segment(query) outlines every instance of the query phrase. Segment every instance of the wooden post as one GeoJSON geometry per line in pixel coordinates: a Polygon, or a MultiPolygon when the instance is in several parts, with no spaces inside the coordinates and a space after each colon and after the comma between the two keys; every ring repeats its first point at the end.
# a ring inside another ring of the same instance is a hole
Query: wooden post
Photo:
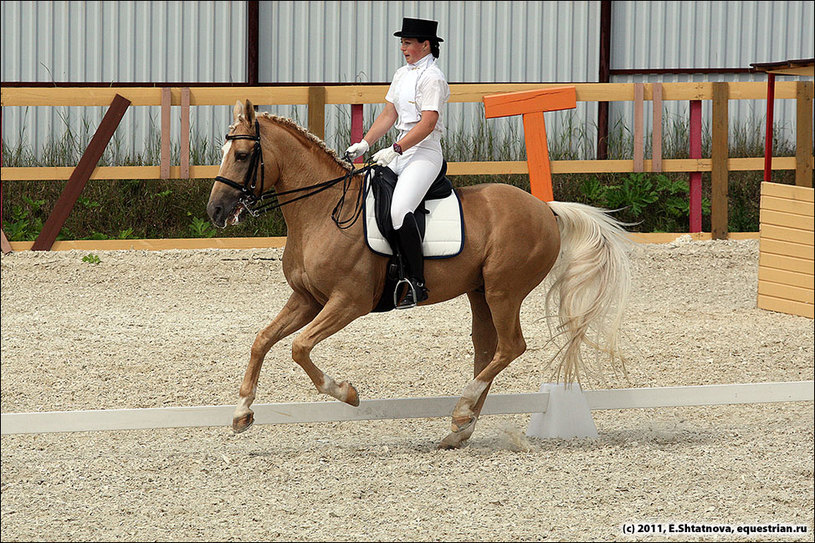
{"type": "Polygon", "coordinates": [[[180,174],[182,178],[190,178],[190,89],[186,87],[181,89],[181,124],[180,147],[180,174]]]}
{"type": "Polygon", "coordinates": [[[171,92],[170,88],[164,87],[161,91],[161,134],[160,165],[160,175],[161,179],[168,179],[170,175],[170,151],[171,147],[170,143],[171,129],[171,92]]]}
{"type": "Polygon", "coordinates": [[[796,87],[796,170],[795,181],[797,186],[813,187],[813,158],[812,154],[813,142],[812,122],[813,116],[813,82],[798,81],[796,87]]]}
{"type": "MultiPolygon", "coordinates": [[[[363,104],[351,104],[351,143],[356,143],[361,141],[364,135],[363,118],[363,104]]],[[[361,156],[354,160],[354,163],[363,163],[363,157],[361,156]]]]}
{"type": "MultiPolygon", "coordinates": [[[[3,142],[2,133],[2,112],[3,108],[0,103],[0,167],[4,166],[4,160],[3,149],[2,140],[3,142]]],[[[2,232],[3,219],[2,204],[2,178],[0,178],[0,232],[2,232]]],[[[8,242],[5,235],[3,231],[2,239],[8,244],[8,242]]],[[[6,254],[5,245],[2,249],[5,255],[6,254]]],[[[12,250],[9,244],[9,252],[12,250]]]]}
{"type": "Polygon", "coordinates": [[[12,252],[11,246],[3,230],[0,228],[0,235],[2,236],[0,240],[0,246],[2,249],[2,253],[5,254],[12,252]]]}
{"type": "Polygon", "coordinates": [[[530,181],[530,192],[535,196],[544,201],[554,201],[551,176],[551,169],[548,150],[548,145],[543,112],[538,112],[528,112],[523,114],[523,122],[530,181]]]}
{"type": "Polygon", "coordinates": [[[729,93],[728,82],[713,82],[712,108],[713,112],[712,159],[712,170],[711,181],[712,185],[711,198],[711,231],[712,239],[727,239],[728,231],[728,170],[727,166],[728,154],[728,97],[729,93]]]}
{"type": "Polygon", "coordinates": [[[644,128],[643,124],[644,102],[644,83],[634,83],[634,129],[633,172],[644,172],[644,128]]]}
{"type": "MultiPolygon", "coordinates": [[[[702,228],[702,176],[701,172],[693,172],[689,174],[689,231],[692,233],[701,232],[702,228]]],[[[701,159],[701,100],[691,100],[689,107],[689,158],[694,159],[701,159]]]]}
{"type": "Polygon", "coordinates": [[[486,118],[494,118],[523,114],[524,133],[530,182],[530,193],[544,201],[554,200],[552,189],[551,172],[543,112],[576,108],[576,87],[571,86],[555,88],[488,95],[483,97],[486,118]]]}
{"type": "Polygon", "coordinates": [[[325,117],[326,89],[322,86],[310,86],[308,90],[308,130],[313,134],[321,139],[325,139],[325,117]]]}
{"type": "Polygon", "coordinates": [[[73,172],[39,235],[32,246],[31,250],[50,250],[58,234],[90,177],[115,131],[131,102],[117,93],[77,166],[73,172]]]}
{"type": "Polygon", "coordinates": [[[663,107],[662,100],[662,83],[653,83],[652,88],[653,112],[652,139],[652,163],[651,172],[662,172],[662,111],[663,107]]]}

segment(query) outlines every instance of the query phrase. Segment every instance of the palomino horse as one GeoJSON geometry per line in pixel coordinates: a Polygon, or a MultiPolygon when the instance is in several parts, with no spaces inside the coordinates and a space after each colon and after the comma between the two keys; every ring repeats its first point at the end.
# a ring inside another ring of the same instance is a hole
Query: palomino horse
{"type": "MultiPolygon", "coordinates": [[[[570,383],[591,367],[581,354],[581,345],[587,345],[611,355],[612,364],[620,361],[617,339],[621,316],[629,292],[630,270],[626,247],[629,241],[623,227],[602,210],[576,203],[551,202],[547,204],[518,188],[501,183],[458,188],[466,227],[466,244],[461,253],[449,259],[428,260],[424,269],[430,297],[420,305],[436,304],[466,294],[472,309],[472,340],[475,348],[474,379],[467,384],[452,414],[452,432],[439,443],[442,448],[458,448],[472,433],[493,379],[527,348],[519,323],[522,300],[545,278],[557,261],[556,280],[547,295],[547,306],[558,303],[559,332],[565,339],[555,377],[570,383]]],[[[305,326],[292,343],[292,359],[303,368],[319,391],[354,406],[360,405],[357,390],[346,381],[336,381],[315,366],[310,356],[315,345],[375,308],[383,291],[389,259],[367,249],[361,220],[342,230],[331,213],[347,193],[356,198],[362,186],[362,176],[317,138],[288,119],[256,113],[250,101],[236,104],[223,152],[223,159],[207,205],[208,216],[218,228],[239,222],[261,194],[272,191],[291,203],[281,208],[288,229],[282,268],[293,293],[275,319],[256,336],[232,421],[235,433],[245,431],[253,422],[252,405],[264,357],[276,342],[305,326]],[[314,182],[346,177],[344,187],[314,182]]]]}

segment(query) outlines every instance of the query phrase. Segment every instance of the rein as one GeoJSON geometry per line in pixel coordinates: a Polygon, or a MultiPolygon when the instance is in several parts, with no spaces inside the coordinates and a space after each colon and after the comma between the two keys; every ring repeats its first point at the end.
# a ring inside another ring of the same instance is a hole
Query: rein
{"type": "MultiPolygon", "coordinates": [[[[255,135],[225,135],[226,141],[245,139],[255,141],[249,165],[243,185],[222,176],[216,176],[215,181],[223,183],[241,192],[239,203],[251,216],[256,217],[264,213],[319,193],[342,182],[342,195],[332,211],[332,218],[340,230],[350,228],[357,220],[361,214],[364,200],[367,195],[368,189],[363,186],[357,195],[353,211],[350,217],[346,219],[340,218],[352,180],[354,175],[367,173],[375,164],[367,165],[357,170],[353,168],[344,175],[340,177],[312,185],[280,192],[271,189],[264,191],[264,178],[265,172],[260,137],[259,122],[255,119],[255,135]],[[280,196],[296,194],[305,193],[284,202],[277,200],[280,196]],[[261,192],[259,196],[255,194],[258,180],[258,166],[260,170],[260,182],[261,192]]],[[[346,154],[346,160],[351,163],[346,154]]]]}

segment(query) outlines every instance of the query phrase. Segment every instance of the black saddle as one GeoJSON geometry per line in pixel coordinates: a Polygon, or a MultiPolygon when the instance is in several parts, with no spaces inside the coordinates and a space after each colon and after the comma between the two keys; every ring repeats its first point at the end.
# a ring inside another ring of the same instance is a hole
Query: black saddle
{"type": "MultiPolygon", "coordinates": [[[[384,312],[394,309],[393,295],[394,289],[399,279],[398,272],[398,261],[394,230],[390,211],[394,192],[398,177],[389,167],[373,166],[371,171],[370,184],[370,189],[373,193],[375,202],[375,214],[377,226],[384,237],[390,244],[394,253],[389,263],[383,292],[376,307],[372,312],[384,312]]],[[[424,204],[425,200],[444,199],[453,192],[453,186],[451,182],[446,176],[447,162],[444,160],[439,174],[431,186],[414,214],[422,239],[424,239],[426,228],[426,216],[428,212],[424,204]]]]}
{"type": "MultiPolygon", "coordinates": [[[[375,201],[375,213],[377,225],[383,236],[390,242],[393,236],[394,232],[390,211],[394,192],[398,177],[389,167],[374,166],[371,173],[370,185],[375,201]]],[[[451,182],[446,176],[447,162],[444,160],[439,174],[428,190],[422,202],[414,213],[423,240],[426,228],[426,217],[428,213],[423,201],[447,198],[453,191],[453,186],[451,182]]],[[[391,242],[392,248],[395,243],[391,242]]]]}

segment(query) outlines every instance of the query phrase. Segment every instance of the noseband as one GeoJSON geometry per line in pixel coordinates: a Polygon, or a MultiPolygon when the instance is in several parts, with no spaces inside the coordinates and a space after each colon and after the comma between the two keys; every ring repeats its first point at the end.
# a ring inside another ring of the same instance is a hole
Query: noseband
{"type": "MultiPolygon", "coordinates": [[[[243,185],[219,175],[215,177],[215,181],[223,183],[241,192],[240,203],[251,216],[256,217],[263,213],[316,194],[342,182],[342,194],[332,213],[332,218],[337,226],[341,229],[346,229],[353,225],[360,216],[368,189],[363,181],[363,187],[358,193],[350,219],[341,219],[347,193],[350,188],[353,175],[367,173],[375,164],[370,164],[358,170],[352,169],[341,177],[320,183],[290,190],[279,192],[270,189],[264,192],[264,164],[260,136],[259,122],[255,119],[255,135],[226,135],[225,139],[229,141],[241,139],[251,140],[255,142],[243,185]],[[264,202],[264,200],[276,198],[283,195],[289,195],[306,192],[284,202],[276,201],[264,202]],[[260,167],[260,195],[255,195],[258,179],[258,167],[260,167]]],[[[351,162],[351,158],[346,155],[345,160],[351,162]]]]}
{"type": "Polygon", "coordinates": [[[259,124],[256,118],[254,125],[255,127],[255,135],[226,135],[225,140],[230,141],[243,139],[248,140],[254,140],[254,144],[248,168],[243,185],[222,176],[216,176],[215,180],[223,183],[242,192],[241,203],[247,210],[251,212],[250,206],[267,197],[263,191],[265,174],[263,156],[260,141],[260,133],[259,124]],[[261,196],[256,196],[255,192],[257,187],[258,177],[258,166],[260,169],[260,176],[261,196]]]}

